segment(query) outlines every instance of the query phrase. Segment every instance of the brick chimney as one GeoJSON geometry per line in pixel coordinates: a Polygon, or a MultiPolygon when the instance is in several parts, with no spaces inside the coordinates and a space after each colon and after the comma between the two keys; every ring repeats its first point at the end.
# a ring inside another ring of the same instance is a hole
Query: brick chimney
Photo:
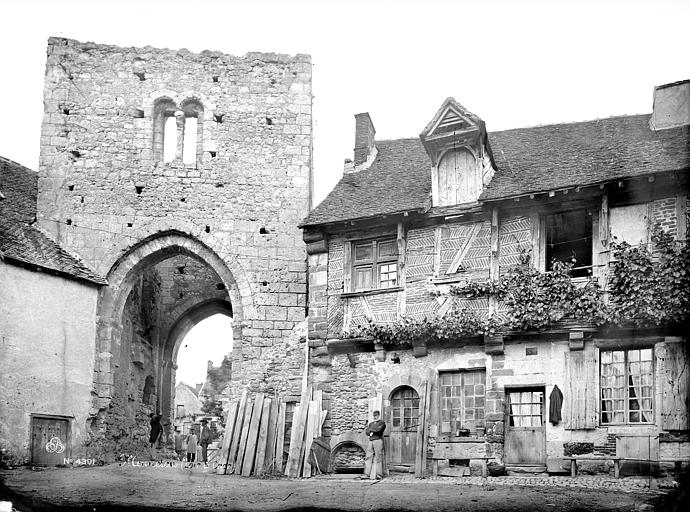
{"type": "Polygon", "coordinates": [[[368,113],[355,114],[356,128],[355,126],[354,170],[358,170],[357,167],[365,163],[372,154],[375,148],[375,129],[368,113]]]}
{"type": "Polygon", "coordinates": [[[654,131],[678,127],[685,125],[690,125],[690,79],[677,82],[658,86],[654,88],[653,112],[650,121],[650,128],[654,131]]]}

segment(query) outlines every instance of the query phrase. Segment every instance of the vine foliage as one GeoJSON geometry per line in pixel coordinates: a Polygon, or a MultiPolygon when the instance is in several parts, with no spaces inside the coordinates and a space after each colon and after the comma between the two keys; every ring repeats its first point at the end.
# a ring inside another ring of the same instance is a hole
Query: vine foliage
{"type": "Polygon", "coordinates": [[[456,306],[443,316],[419,319],[407,317],[391,323],[378,323],[369,319],[343,335],[351,337],[367,337],[386,345],[413,344],[417,342],[446,342],[454,339],[512,331],[531,332],[547,329],[559,322],[572,321],[593,326],[612,327],[644,326],[653,327],[671,327],[687,323],[690,307],[690,251],[687,244],[677,242],[656,224],[652,231],[652,250],[645,245],[632,246],[624,242],[611,241],[611,252],[613,259],[608,272],[607,301],[596,279],[573,281],[571,275],[575,262],[554,261],[550,272],[540,272],[529,264],[529,258],[525,257],[522,264],[510,268],[499,282],[467,283],[450,287],[448,294],[463,299],[491,297],[501,304],[499,313],[484,319],[470,309],[456,306]]]}

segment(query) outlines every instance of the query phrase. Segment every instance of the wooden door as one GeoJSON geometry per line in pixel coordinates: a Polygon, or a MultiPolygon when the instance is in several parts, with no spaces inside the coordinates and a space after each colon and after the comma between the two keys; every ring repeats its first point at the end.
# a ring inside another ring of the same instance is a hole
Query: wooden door
{"type": "Polygon", "coordinates": [[[68,421],[65,419],[45,417],[34,417],[32,423],[32,463],[36,464],[55,465],[64,463],[64,459],[69,457],[68,421]]]}
{"type": "Polygon", "coordinates": [[[390,463],[394,465],[407,465],[411,466],[415,464],[417,441],[417,431],[419,427],[419,396],[413,388],[404,385],[393,392],[390,401],[390,435],[389,439],[390,463]]]}
{"type": "Polygon", "coordinates": [[[545,422],[545,390],[542,386],[538,388],[521,388],[511,389],[506,392],[506,403],[507,409],[506,413],[505,452],[505,464],[532,465],[542,465],[546,463],[545,422]]]}
{"type": "Polygon", "coordinates": [[[616,435],[616,456],[631,460],[621,460],[620,471],[620,476],[641,475],[657,475],[658,469],[659,447],[658,436],[654,435],[616,435]]]}

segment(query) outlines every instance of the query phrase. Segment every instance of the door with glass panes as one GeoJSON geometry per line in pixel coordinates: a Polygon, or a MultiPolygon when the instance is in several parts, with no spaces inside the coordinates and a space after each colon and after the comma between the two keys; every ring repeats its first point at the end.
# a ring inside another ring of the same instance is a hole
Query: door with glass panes
{"type": "Polygon", "coordinates": [[[414,389],[408,386],[402,386],[394,391],[390,399],[390,414],[389,459],[391,465],[414,465],[416,452],[417,432],[419,421],[419,395],[414,389]]]}
{"type": "Polygon", "coordinates": [[[515,388],[506,390],[505,453],[505,464],[531,465],[542,465],[546,463],[545,422],[545,387],[530,387],[528,388],[515,388]]]}

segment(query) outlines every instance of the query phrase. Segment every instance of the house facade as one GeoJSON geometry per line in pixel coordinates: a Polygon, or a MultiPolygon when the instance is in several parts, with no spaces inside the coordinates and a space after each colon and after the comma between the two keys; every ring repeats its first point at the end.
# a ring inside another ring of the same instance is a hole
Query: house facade
{"type": "MultiPolygon", "coordinates": [[[[662,237],[668,247],[685,247],[688,220],[689,116],[682,106],[690,96],[690,80],[655,88],[654,113],[489,133],[483,120],[449,97],[417,138],[377,142],[369,114],[356,114],[354,162],[347,162],[342,180],[302,223],[309,261],[309,307],[310,379],[331,400],[327,428],[335,461],[347,452],[345,465],[362,456],[366,443],[360,436],[373,410],[380,409],[386,422],[386,456],[388,468],[427,474],[461,475],[488,461],[526,472],[563,471],[572,455],[600,456],[598,470],[607,470],[616,456],[633,473],[649,463],[688,457],[688,352],[682,317],[666,322],[623,317],[614,292],[624,289],[623,278],[613,270],[626,266],[625,251],[646,250],[655,255],[662,237]],[[547,292],[566,299],[556,305],[543,297],[547,292]],[[608,318],[596,317],[606,309],[608,318]]],[[[687,311],[687,296],[677,303],[687,311]]]]}

